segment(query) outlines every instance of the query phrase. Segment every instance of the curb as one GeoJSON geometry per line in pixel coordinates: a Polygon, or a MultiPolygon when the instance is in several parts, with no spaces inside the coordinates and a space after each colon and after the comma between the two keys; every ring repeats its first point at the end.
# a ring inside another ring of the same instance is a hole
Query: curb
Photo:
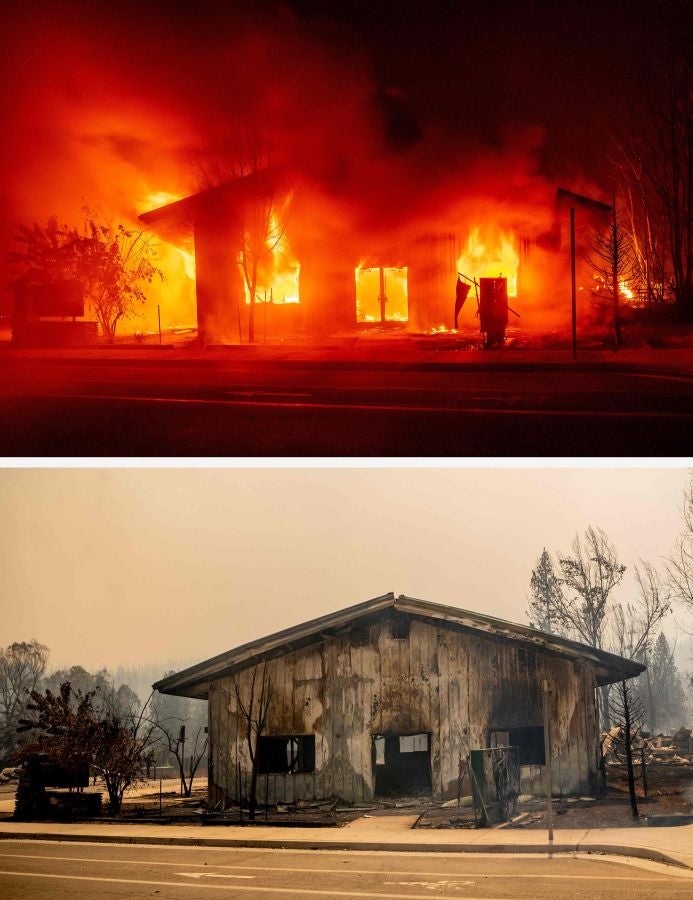
{"type": "Polygon", "coordinates": [[[693,866],[667,853],[652,848],[605,844],[555,843],[550,847],[547,843],[525,844],[466,844],[452,843],[420,844],[412,842],[385,841],[355,841],[343,840],[327,841],[229,838],[164,836],[90,834],[60,834],[52,832],[18,833],[0,831],[0,840],[27,840],[84,843],[127,844],[228,848],[351,851],[377,851],[435,853],[507,853],[514,854],[531,853],[554,854],[574,853],[599,854],[639,858],[693,871],[693,866]]]}

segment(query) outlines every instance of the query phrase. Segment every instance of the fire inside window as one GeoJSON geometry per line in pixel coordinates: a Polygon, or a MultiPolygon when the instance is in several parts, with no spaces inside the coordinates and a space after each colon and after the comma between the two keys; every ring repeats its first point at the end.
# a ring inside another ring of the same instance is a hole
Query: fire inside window
{"type": "Polygon", "coordinates": [[[392,322],[408,322],[407,267],[378,267],[364,268],[360,266],[355,270],[356,292],[356,318],[359,323],[392,322]]]}

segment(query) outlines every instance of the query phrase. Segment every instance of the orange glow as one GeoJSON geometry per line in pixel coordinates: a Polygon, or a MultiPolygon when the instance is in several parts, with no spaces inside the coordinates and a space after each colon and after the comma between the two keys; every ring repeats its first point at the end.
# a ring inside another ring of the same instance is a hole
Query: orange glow
{"type": "MultiPolygon", "coordinates": [[[[269,236],[266,241],[268,251],[258,262],[258,278],[255,299],[255,303],[298,304],[300,300],[299,283],[301,266],[291,249],[285,232],[278,241],[274,236],[282,231],[282,227],[275,213],[270,218],[269,236]]],[[[246,304],[250,304],[250,289],[244,278],[244,287],[246,304]]]]}
{"type": "Polygon", "coordinates": [[[386,267],[382,269],[386,299],[384,317],[381,317],[380,295],[381,289],[380,279],[382,270],[377,267],[363,268],[363,260],[355,270],[357,322],[372,322],[389,321],[404,322],[408,321],[408,286],[407,281],[408,271],[406,267],[386,267]]]}
{"type": "Polygon", "coordinates": [[[458,271],[471,279],[507,277],[508,297],[517,297],[517,276],[519,259],[514,245],[515,241],[513,236],[500,232],[494,240],[488,234],[482,239],[480,226],[475,226],[470,233],[466,247],[457,261],[458,271]]]}

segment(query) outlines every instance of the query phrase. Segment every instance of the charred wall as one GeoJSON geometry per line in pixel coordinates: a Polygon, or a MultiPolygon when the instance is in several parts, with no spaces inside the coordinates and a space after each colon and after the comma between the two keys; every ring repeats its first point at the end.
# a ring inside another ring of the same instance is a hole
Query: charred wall
{"type": "MultiPolygon", "coordinates": [[[[260,776],[258,791],[259,802],[322,798],[336,795],[348,800],[371,799],[374,789],[372,735],[429,733],[433,797],[445,799],[457,797],[459,762],[470,749],[488,746],[490,730],[537,725],[543,722],[541,684],[546,677],[551,685],[550,712],[554,793],[587,793],[593,786],[597,763],[597,734],[594,700],[594,673],[590,667],[475,632],[413,617],[406,637],[397,637],[392,618],[386,616],[316,646],[279,655],[265,663],[274,691],[266,727],[266,735],[315,735],[315,764],[313,773],[260,776]]],[[[209,697],[210,735],[210,801],[235,800],[249,785],[250,761],[231,676],[213,682],[209,697]],[[239,791],[238,763],[242,783],[239,791]]],[[[252,668],[235,675],[243,693],[248,691],[252,668]]]]}

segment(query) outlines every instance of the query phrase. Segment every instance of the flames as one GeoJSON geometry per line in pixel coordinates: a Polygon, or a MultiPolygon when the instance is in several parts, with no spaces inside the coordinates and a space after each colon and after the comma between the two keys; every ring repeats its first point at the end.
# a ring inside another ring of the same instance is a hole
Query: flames
{"type": "Polygon", "coordinates": [[[474,226],[471,231],[464,250],[457,260],[458,271],[471,279],[503,277],[507,279],[508,297],[516,297],[518,285],[518,269],[519,259],[515,247],[514,237],[501,231],[494,238],[487,229],[482,240],[482,226],[474,226]]]}
{"type": "MultiPolygon", "coordinates": [[[[299,283],[301,266],[293,252],[285,231],[275,211],[270,216],[270,224],[265,242],[266,252],[258,261],[258,281],[255,299],[255,303],[298,304],[300,300],[299,283]]],[[[246,304],[250,304],[250,289],[244,279],[246,304]]]]}
{"type": "Polygon", "coordinates": [[[408,322],[408,267],[366,267],[363,259],[355,269],[356,305],[356,313],[357,323],[371,323],[383,321],[408,322]],[[382,310],[380,299],[383,290],[385,299],[382,310]]]}

